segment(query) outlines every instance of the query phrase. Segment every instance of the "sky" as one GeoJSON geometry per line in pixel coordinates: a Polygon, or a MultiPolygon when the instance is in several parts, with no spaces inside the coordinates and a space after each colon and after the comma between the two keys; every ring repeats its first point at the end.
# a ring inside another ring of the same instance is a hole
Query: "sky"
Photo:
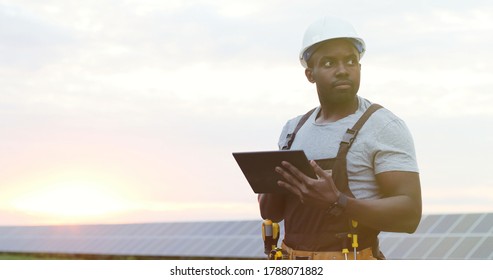
{"type": "Polygon", "coordinates": [[[304,113],[318,104],[315,87],[306,80],[298,55],[304,30],[316,18],[330,14],[350,21],[366,43],[367,50],[362,60],[362,78],[359,95],[390,109],[407,123],[414,138],[421,178],[424,214],[493,212],[493,168],[492,159],[493,128],[492,89],[493,4],[489,1],[389,1],[313,1],[141,0],[45,0],[0,0],[0,225],[100,224],[260,219],[256,197],[233,158],[231,152],[275,150],[282,127],[288,119],[304,113]]]}

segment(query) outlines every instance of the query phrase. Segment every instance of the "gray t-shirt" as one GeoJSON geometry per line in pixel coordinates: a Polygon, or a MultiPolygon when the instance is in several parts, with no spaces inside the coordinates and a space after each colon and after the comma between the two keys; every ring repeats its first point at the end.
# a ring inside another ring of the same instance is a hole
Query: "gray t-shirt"
{"type": "MultiPolygon", "coordinates": [[[[401,171],[418,172],[418,168],[412,136],[404,121],[385,108],[381,108],[374,113],[367,121],[358,133],[356,138],[351,147],[347,156],[347,164],[349,187],[357,199],[376,199],[381,197],[375,179],[375,175],[387,171],[401,171]]],[[[308,158],[316,160],[336,157],[340,142],[347,129],[352,127],[372,102],[358,96],[359,106],[355,113],[333,123],[321,124],[316,124],[315,119],[320,110],[320,106],[316,109],[297,133],[296,137],[291,147],[292,150],[304,150],[308,158]]],[[[288,133],[292,133],[302,116],[301,115],[288,121],[284,127],[279,139],[279,147],[283,147],[288,133]]]]}

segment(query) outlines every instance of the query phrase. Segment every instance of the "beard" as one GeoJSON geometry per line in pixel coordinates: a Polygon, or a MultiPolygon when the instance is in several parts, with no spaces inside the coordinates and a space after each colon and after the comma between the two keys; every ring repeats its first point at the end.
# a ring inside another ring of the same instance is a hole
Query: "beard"
{"type": "Polygon", "coordinates": [[[343,106],[348,105],[352,103],[356,97],[358,91],[358,87],[354,87],[350,89],[346,90],[337,90],[331,89],[329,90],[321,88],[317,86],[317,90],[320,104],[323,106],[343,106]]]}

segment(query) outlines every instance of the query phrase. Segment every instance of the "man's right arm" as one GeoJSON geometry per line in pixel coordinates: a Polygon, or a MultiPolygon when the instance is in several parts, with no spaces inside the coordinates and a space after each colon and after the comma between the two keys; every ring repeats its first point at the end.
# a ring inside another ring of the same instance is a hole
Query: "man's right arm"
{"type": "Polygon", "coordinates": [[[260,214],[263,219],[269,219],[275,222],[281,222],[284,218],[284,214],[285,200],[284,195],[280,194],[259,194],[258,198],[260,209],[260,214]]]}
{"type": "MultiPolygon", "coordinates": [[[[270,194],[264,193],[258,195],[258,199],[261,217],[264,219],[269,219],[275,222],[281,222],[284,218],[285,198],[285,194],[270,194]]],[[[299,116],[296,118],[288,121],[283,127],[278,141],[278,146],[280,150],[285,146],[287,139],[287,135],[293,131],[295,127],[299,120],[303,116],[299,116]]]]}

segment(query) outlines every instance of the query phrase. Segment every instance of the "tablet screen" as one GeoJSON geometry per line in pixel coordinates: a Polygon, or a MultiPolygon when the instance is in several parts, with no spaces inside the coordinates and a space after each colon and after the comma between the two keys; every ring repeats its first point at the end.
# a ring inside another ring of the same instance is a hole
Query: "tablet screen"
{"type": "Polygon", "coordinates": [[[283,188],[278,186],[276,181],[281,180],[281,176],[275,171],[275,166],[281,166],[281,162],[285,161],[289,162],[301,171],[312,178],[317,178],[305,154],[302,150],[277,150],[275,151],[241,152],[232,153],[248,182],[255,193],[283,193],[288,192],[283,188]]]}

